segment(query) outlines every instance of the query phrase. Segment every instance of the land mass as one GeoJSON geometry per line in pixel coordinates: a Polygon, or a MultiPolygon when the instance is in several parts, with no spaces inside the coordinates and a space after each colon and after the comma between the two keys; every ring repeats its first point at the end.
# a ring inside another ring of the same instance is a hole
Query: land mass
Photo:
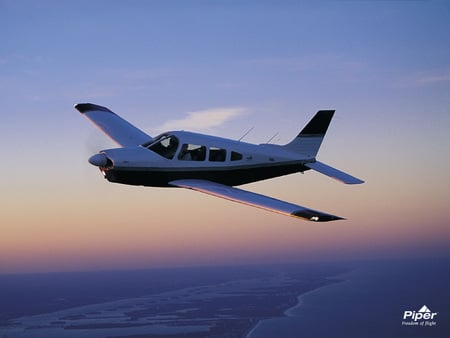
{"type": "MultiPolygon", "coordinates": [[[[0,333],[7,337],[42,337],[64,332],[64,337],[78,336],[81,331],[85,334],[88,329],[90,337],[138,338],[175,337],[243,337],[261,320],[273,317],[283,316],[285,310],[297,304],[299,295],[337,281],[327,278],[346,271],[343,267],[314,265],[292,265],[284,266],[256,267],[241,269],[239,273],[229,271],[220,278],[208,278],[202,283],[192,286],[163,290],[154,293],[75,307],[47,313],[10,319],[0,327],[0,333]]],[[[182,285],[175,280],[171,283],[182,285]]]]}

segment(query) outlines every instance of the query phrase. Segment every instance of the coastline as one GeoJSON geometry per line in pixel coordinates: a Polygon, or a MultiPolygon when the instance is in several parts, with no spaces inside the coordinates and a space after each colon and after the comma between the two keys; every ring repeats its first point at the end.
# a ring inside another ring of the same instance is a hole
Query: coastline
{"type": "Polygon", "coordinates": [[[327,279],[334,281],[333,282],[326,285],[321,286],[315,289],[309,291],[302,294],[298,295],[297,300],[297,304],[285,310],[283,314],[287,317],[292,317],[296,316],[294,312],[295,312],[295,309],[299,308],[302,304],[302,302],[303,298],[311,294],[318,292],[318,291],[323,289],[332,285],[338,284],[351,281],[348,279],[340,279],[339,276],[334,276],[327,279]]]}
{"type": "MultiPolygon", "coordinates": [[[[326,285],[322,285],[316,288],[300,294],[297,297],[297,303],[290,307],[285,310],[280,317],[295,317],[295,309],[299,308],[302,304],[303,298],[309,295],[319,291],[329,286],[350,281],[349,279],[342,279],[342,277],[350,272],[344,272],[346,273],[341,273],[337,275],[326,278],[327,280],[332,281],[326,285]]],[[[260,320],[252,327],[244,337],[247,338],[253,338],[251,337],[255,330],[259,328],[263,321],[270,320],[279,317],[273,317],[260,320]]]]}

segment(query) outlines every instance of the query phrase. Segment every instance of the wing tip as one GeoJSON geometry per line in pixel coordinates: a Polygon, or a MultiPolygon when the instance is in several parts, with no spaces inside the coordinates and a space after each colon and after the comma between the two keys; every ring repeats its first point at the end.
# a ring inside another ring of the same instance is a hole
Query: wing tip
{"type": "Polygon", "coordinates": [[[354,185],[358,184],[362,184],[366,182],[365,181],[357,178],[355,177],[353,180],[346,182],[343,183],[354,185]]]}
{"type": "Polygon", "coordinates": [[[314,212],[311,210],[297,210],[291,213],[292,216],[301,218],[314,222],[324,222],[340,220],[346,220],[345,218],[329,214],[322,213],[320,212],[314,212]]]}
{"type": "Polygon", "coordinates": [[[83,114],[90,111],[104,111],[106,112],[113,113],[112,111],[107,108],[106,107],[90,103],[79,103],[74,105],[74,108],[78,110],[79,112],[83,114]]]}

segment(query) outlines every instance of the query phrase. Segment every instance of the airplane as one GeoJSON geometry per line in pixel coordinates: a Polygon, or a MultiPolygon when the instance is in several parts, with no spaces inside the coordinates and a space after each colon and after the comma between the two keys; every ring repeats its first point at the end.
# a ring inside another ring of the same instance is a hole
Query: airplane
{"type": "Polygon", "coordinates": [[[267,144],[252,144],[240,141],[185,131],[171,131],[152,137],[105,107],[90,103],[78,103],[74,107],[121,147],[103,150],[89,158],[88,162],[99,168],[104,177],[110,182],[139,186],[187,188],[214,196],[309,221],[318,222],[340,220],[344,218],[234,187],[241,185],[299,172],[304,172],[311,169],[347,184],[360,184],[365,182],[315,159],[335,110],[320,110],[314,116],[293,140],[285,145],[267,144]]]}

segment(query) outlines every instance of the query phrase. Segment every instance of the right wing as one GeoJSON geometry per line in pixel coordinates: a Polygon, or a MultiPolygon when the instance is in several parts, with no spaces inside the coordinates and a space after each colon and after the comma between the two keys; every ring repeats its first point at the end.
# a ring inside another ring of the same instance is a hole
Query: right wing
{"type": "Polygon", "coordinates": [[[345,219],[340,217],[314,210],[266,196],[225,185],[205,180],[191,179],[182,179],[169,182],[173,186],[190,189],[211,195],[240,203],[275,212],[286,215],[299,218],[310,221],[321,222],[345,219]]]}
{"type": "Polygon", "coordinates": [[[114,141],[123,147],[135,146],[143,144],[152,140],[152,137],[145,133],[105,107],[89,103],[79,103],[74,106],[74,108],[84,115],[95,125],[114,141]]]}

